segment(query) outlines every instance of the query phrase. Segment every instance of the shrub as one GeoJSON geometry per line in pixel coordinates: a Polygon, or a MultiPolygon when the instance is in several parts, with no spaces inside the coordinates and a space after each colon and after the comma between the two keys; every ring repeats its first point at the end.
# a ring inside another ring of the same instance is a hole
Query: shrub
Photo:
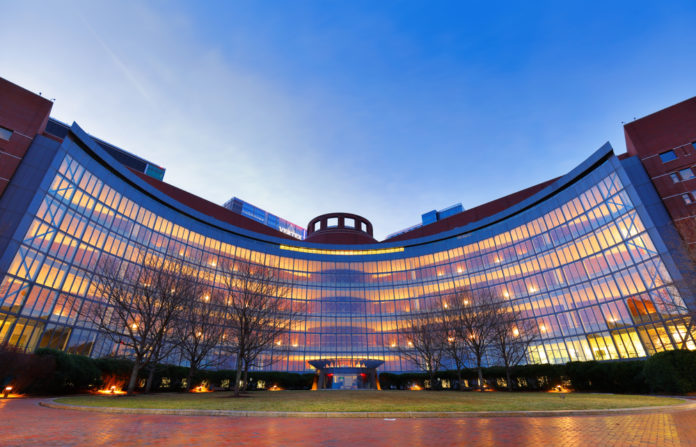
{"type": "Polygon", "coordinates": [[[306,374],[279,372],[249,372],[249,378],[252,383],[250,384],[249,389],[252,390],[257,389],[256,384],[260,381],[264,381],[266,389],[274,385],[284,389],[293,390],[307,390],[311,388],[315,375],[310,373],[306,374]]]}
{"type": "Polygon", "coordinates": [[[105,375],[127,379],[129,378],[133,367],[133,362],[130,360],[122,358],[110,357],[104,357],[102,358],[94,359],[95,364],[104,376],[105,375]]]}
{"type": "Polygon", "coordinates": [[[379,374],[379,380],[380,388],[383,390],[395,389],[399,389],[401,385],[401,381],[399,375],[392,373],[384,372],[379,374]]]}
{"type": "Polygon", "coordinates": [[[659,392],[673,394],[683,394],[696,391],[696,352],[684,350],[677,350],[673,351],[665,351],[654,355],[646,361],[643,372],[651,392],[659,392]]]}
{"type": "Polygon", "coordinates": [[[55,363],[55,367],[53,375],[38,382],[37,387],[39,391],[55,394],[72,393],[78,391],[83,391],[100,383],[101,372],[97,366],[95,360],[89,358],[84,356],[67,354],[67,353],[50,349],[38,349],[35,354],[40,358],[47,359],[52,359],[55,363]]]}
{"type": "Polygon", "coordinates": [[[0,346],[0,391],[6,386],[13,386],[13,393],[32,392],[37,381],[45,380],[53,375],[55,368],[55,363],[53,359],[41,358],[32,354],[25,353],[15,348],[6,346],[0,346]]]}
{"type": "Polygon", "coordinates": [[[629,393],[634,394],[648,394],[649,388],[644,373],[644,369],[645,361],[640,360],[636,361],[630,361],[614,362],[609,364],[609,371],[608,376],[611,377],[611,388],[607,392],[621,393],[625,394],[629,393]]]}
{"type": "Polygon", "coordinates": [[[577,391],[596,391],[602,382],[601,373],[602,375],[601,366],[598,368],[598,362],[594,361],[589,361],[587,362],[568,362],[566,365],[566,374],[570,382],[573,389],[577,391]]]}
{"type": "Polygon", "coordinates": [[[612,393],[648,393],[648,388],[643,371],[645,360],[631,361],[603,362],[592,361],[584,362],[570,362],[566,364],[566,373],[572,388],[578,391],[588,391],[612,393]]]}

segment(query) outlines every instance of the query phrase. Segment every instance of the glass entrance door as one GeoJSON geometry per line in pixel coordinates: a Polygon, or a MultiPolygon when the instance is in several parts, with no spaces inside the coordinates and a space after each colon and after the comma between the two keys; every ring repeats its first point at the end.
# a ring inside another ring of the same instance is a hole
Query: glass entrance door
{"type": "Polygon", "coordinates": [[[358,375],[354,374],[334,374],[332,378],[331,389],[339,389],[343,390],[358,389],[358,375]]]}

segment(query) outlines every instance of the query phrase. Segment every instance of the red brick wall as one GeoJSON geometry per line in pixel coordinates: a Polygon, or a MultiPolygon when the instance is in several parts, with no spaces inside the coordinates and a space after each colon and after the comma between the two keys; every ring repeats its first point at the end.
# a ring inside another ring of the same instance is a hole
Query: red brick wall
{"type": "Polygon", "coordinates": [[[684,169],[691,169],[696,177],[696,149],[692,143],[696,142],[696,97],[694,97],[625,125],[624,130],[628,153],[639,157],[682,237],[689,245],[690,251],[696,250],[696,178],[674,182],[670,175],[684,169]],[[665,163],[661,161],[659,154],[670,150],[675,151],[676,159],[665,163]],[[689,204],[683,199],[684,194],[688,195],[693,203],[689,204]]]}
{"type": "Polygon", "coordinates": [[[52,102],[18,86],[0,77],[0,126],[13,131],[9,141],[0,138],[0,197],[4,191],[35,136],[43,132],[47,123],[52,106],[52,102]]]}

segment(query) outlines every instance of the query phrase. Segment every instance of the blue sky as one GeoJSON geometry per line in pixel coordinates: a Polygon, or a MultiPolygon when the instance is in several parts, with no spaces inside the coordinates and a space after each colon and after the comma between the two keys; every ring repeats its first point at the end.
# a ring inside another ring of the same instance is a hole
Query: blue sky
{"type": "Polygon", "coordinates": [[[423,212],[461,202],[467,209],[567,172],[608,140],[619,154],[625,151],[622,123],[696,95],[696,2],[679,2],[390,2],[386,1],[148,2],[41,2],[0,0],[4,17],[0,35],[0,76],[56,100],[53,115],[60,120],[79,123],[85,130],[167,168],[166,181],[220,204],[235,195],[303,226],[317,214],[341,210],[361,214],[373,222],[377,238],[419,222],[423,212]]]}

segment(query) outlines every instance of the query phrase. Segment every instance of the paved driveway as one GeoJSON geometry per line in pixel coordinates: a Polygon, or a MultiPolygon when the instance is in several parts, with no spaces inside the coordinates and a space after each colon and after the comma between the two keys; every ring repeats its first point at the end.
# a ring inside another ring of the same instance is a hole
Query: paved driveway
{"type": "Polygon", "coordinates": [[[526,445],[541,446],[663,446],[696,445],[696,411],[627,415],[525,418],[399,419],[392,421],[381,419],[259,418],[195,417],[148,415],[117,415],[50,409],[38,406],[39,399],[0,399],[0,446],[58,445],[62,446],[83,445],[95,446],[204,445],[294,446],[425,446],[430,447],[453,446],[526,445]]]}

